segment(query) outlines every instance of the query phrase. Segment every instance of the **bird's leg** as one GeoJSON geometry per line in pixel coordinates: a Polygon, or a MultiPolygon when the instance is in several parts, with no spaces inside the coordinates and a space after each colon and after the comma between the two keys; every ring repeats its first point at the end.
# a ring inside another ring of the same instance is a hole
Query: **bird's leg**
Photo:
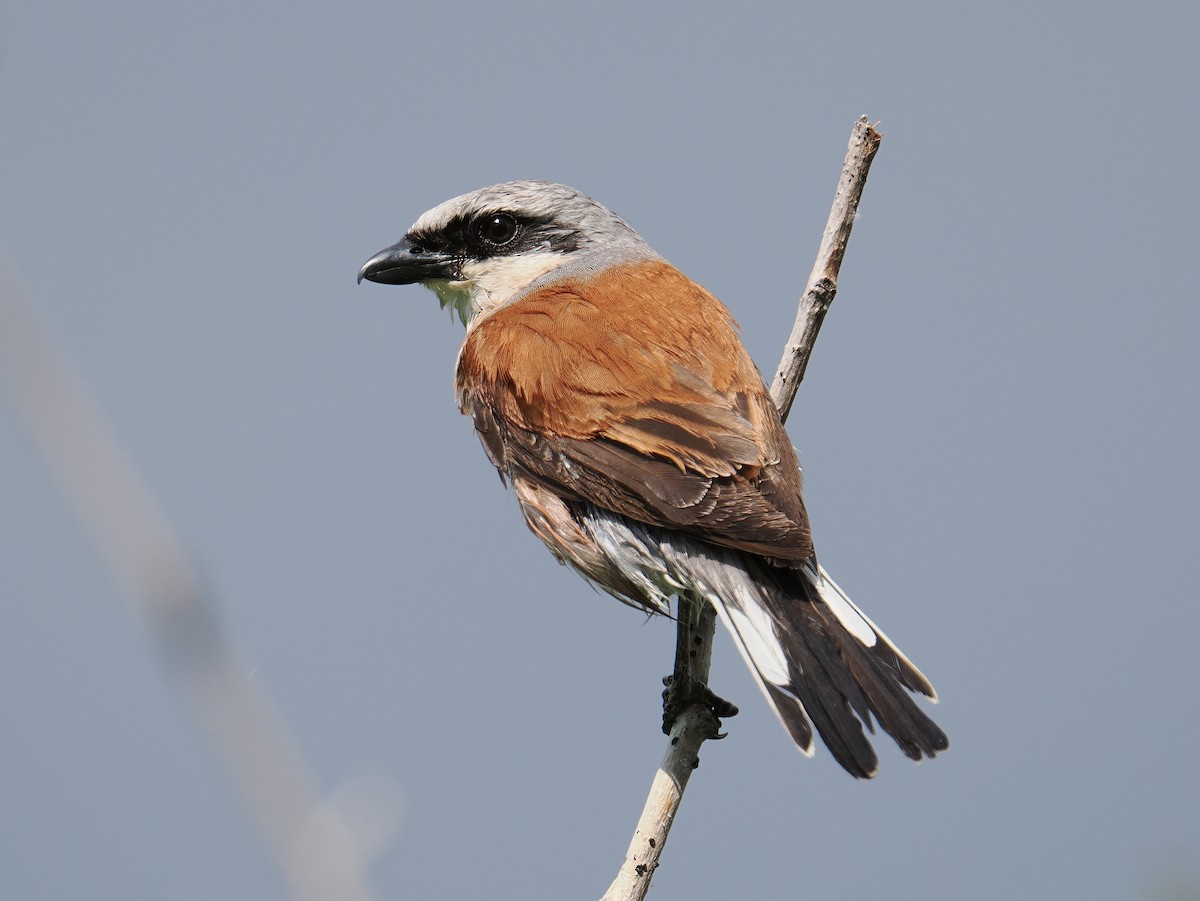
{"type": "Polygon", "coordinates": [[[700,666],[699,656],[705,643],[700,631],[701,617],[706,614],[711,617],[713,613],[707,602],[688,593],[678,595],[677,612],[677,642],[674,670],[672,674],[664,678],[663,707],[663,732],[668,735],[680,714],[692,704],[699,705],[715,717],[714,738],[723,738],[725,734],[719,732],[721,718],[734,716],[739,712],[736,706],[718,696],[709,688],[705,679],[697,676],[697,669],[707,672],[707,660],[700,666]]]}

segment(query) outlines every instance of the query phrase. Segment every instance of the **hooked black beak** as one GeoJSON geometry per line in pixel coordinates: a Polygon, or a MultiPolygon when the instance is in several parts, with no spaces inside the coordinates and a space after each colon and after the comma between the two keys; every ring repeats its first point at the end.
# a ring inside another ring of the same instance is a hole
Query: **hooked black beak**
{"type": "Polygon", "coordinates": [[[453,279],[458,276],[461,260],[447,252],[431,250],[405,237],[395,244],[379,252],[364,263],[358,274],[359,284],[364,279],[383,284],[410,284],[429,279],[453,279]]]}

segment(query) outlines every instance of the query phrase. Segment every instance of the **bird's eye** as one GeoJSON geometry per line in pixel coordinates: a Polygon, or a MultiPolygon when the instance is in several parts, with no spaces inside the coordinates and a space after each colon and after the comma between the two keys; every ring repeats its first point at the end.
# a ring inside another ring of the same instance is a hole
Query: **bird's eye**
{"type": "Polygon", "coordinates": [[[518,223],[513,216],[503,213],[497,213],[484,218],[478,224],[477,231],[481,239],[494,246],[502,246],[507,244],[515,238],[518,230],[518,223]]]}

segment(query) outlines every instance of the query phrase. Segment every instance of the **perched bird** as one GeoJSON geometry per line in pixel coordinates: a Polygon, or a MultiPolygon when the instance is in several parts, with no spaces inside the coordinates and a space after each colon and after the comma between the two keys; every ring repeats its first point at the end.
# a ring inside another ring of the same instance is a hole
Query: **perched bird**
{"type": "Polygon", "coordinates": [[[861,726],[876,720],[912,760],[934,756],[949,745],[945,734],[912,700],[909,691],[937,699],[932,685],[817,564],[802,495],[799,462],[766,386],[739,339],[737,325],[721,302],[662,258],[619,216],[574,188],[543,181],[514,181],[463,194],[424,213],[401,240],[367,260],[358,277],[385,284],[422,283],[457,312],[467,331],[457,362],[456,391],[461,410],[471,417],[489,459],[514,490],[526,523],[558,559],[619,600],[650,612],[669,613],[671,597],[688,593],[713,605],[780,720],[803,753],[812,755],[814,726],[838,762],[855,777],[871,777],[878,759],[861,726]]]}

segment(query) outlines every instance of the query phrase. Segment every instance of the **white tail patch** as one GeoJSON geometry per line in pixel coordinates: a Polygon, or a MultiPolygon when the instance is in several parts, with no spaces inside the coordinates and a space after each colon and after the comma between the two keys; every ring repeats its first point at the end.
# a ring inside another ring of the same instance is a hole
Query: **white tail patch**
{"type": "MultiPolygon", "coordinates": [[[[768,681],[787,699],[796,705],[801,719],[808,720],[803,705],[794,695],[790,686],[786,661],[769,616],[755,597],[746,598],[753,590],[739,585],[735,590],[739,601],[747,605],[744,610],[726,603],[722,597],[711,591],[703,592],[717,611],[764,697],[787,732],[793,734],[787,720],[767,686],[768,681]]],[[[810,733],[807,743],[803,743],[796,737],[796,748],[807,757],[813,757],[814,748],[810,733]]]]}
{"type": "Polygon", "coordinates": [[[724,605],[731,629],[740,640],[753,666],[765,680],[782,687],[790,684],[787,663],[772,621],[757,598],[749,596],[749,592],[739,586],[738,597],[741,606],[724,605]]]}
{"type": "Polygon", "coordinates": [[[804,571],[806,575],[816,588],[821,598],[834,614],[843,627],[866,647],[874,647],[878,637],[877,631],[872,623],[839,587],[821,566],[815,573],[807,566],[804,571]]]}

